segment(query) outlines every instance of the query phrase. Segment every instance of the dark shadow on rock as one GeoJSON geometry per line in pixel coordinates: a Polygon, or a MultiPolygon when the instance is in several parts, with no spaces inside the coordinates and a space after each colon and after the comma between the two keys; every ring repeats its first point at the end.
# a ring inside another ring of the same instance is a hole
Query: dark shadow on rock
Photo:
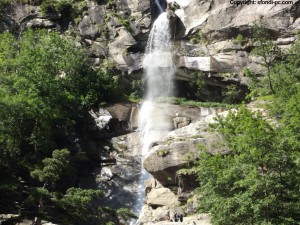
{"type": "Polygon", "coordinates": [[[181,39],[185,37],[186,28],[183,23],[181,19],[178,17],[177,17],[175,25],[174,33],[175,40],[177,40],[181,39]]]}

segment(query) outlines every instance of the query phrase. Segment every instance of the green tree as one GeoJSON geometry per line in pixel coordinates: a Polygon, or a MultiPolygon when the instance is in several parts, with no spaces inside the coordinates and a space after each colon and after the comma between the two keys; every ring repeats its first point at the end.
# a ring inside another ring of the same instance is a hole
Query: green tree
{"type": "Polygon", "coordinates": [[[222,93],[224,97],[223,102],[231,104],[239,102],[238,101],[239,96],[243,93],[242,92],[237,85],[231,84],[226,87],[226,91],[222,91],[224,92],[222,93]]]}
{"type": "MultiPolygon", "coordinates": [[[[68,147],[72,146],[69,141],[72,137],[74,130],[83,116],[90,107],[101,104],[112,98],[116,85],[108,74],[102,71],[96,71],[88,66],[86,57],[81,49],[77,47],[74,40],[70,38],[62,37],[59,33],[45,30],[27,30],[16,40],[13,35],[7,32],[0,34],[0,174],[10,179],[1,179],[0,187],[1,193],[8,193],[8,195],[0,194],[0,205],[9,206],[4,208],[13,208],[15,200],[23,204],[24,200],[21,193],[28,190],[27,186],[32,187],[32,199],[42,200],[43,203],[48,201],[54,204],[52,199],[59,198],[59,193],[64,192],[66,188],[58,191],[55,186],[49,187],[48,185],[56,184],[61,175],[57,168],[64,165],[51,162],[57,155],[50,156],[56,153],[55,149],[68,147]],[[40,180],[44,185],[39,185],[30,178],[30,170],[32,176],[40,180]],[[44,158],[43,163],[48,165],[32,171],[44,158]],[[51,171],[53,164],[57,167],[55,171],[51,171]]],[[[45,210],[40,203],[41,212],[45,210]]],[[[67,168],[61,168],[65,173],[67,168]]]]}
{"type": "Polygon", "coordinates": [[[42,220],[42,216],[45,212],[45,205],[44,198],[50,199],[53,195],[48,190],[48,185],[54,185],[66,171],[69,167],[69,162],[70,154],[68,150],[67,149],[63,149],[61,150],[56,150],[52,152],[52,158],[47,158],[43,159],[42,164],[40,168],[37,168],[31,172],[31,176],[36,179],[42,182],[42,188],[36,188],[35,191],[40,196],[38,199],[38,211],[37,218],[35,222],[36,225],[41,225],[42,220]]]}
{"type": "Polygon", "coordinates": [[[45,154],[49,155],[48,151],[55,148],[56,141],[58,134],[67,136],[70,130],[82,112],[82,110],[98,104],[110,98],[114,90],[115,84],[109,76],[103,72],[97,72],[88,67],[86,59],[82,51],[76,47],[74,42],[69,39],[63,38],[56,32],[49,32],[44,30],[36,31],[28,30],[18,41],[9,33],[1,34],[0,41],[0,78],[1,82],[0,93],[0,143],[7,162],[13,161],[21,157],[29,158],[34,161],[45,154]],[[26,154],[32,150],[35,154],[26,154]]]}
{"type": "Polygon", "coordinates": [[[255,24],[252,29],[253,33],[253,38],[255,42],[256,48],[255,46],[251,53],[260,57],[262,61],[262,62],[259,63],[267,69],[267,76],[269,88],[271,90],[272,94],[275,94],[275,92],[272,81],[271,74],[271,68],[273,67],[277,60],[281,55],[282,54],[280,48],[272,41],[270,36],[268,33],[266,28],[262,25],[255,24]]]}
{"type": "Polygon", "coordinates": [[[214,128],[223,135],[226,144],[231,150],[230,154],[223,155],[219,153],[214,156],[203,151],[201,156],[197,163],[196,169],[200,185],[199,191],[200,199],[200,211],[212,213],[212,223],[219,225],[242,224],[296,224],[299,219],[299,195],[298,191],[299,185],[299,149],[293,147],[284,127],[274,128],[259,114],[254,114],[243,106],[238,112],[229,114],[226,119],[219,118],[219,122],[214,128]]]}
{"type": "Polygon", "coordinates": [[[103,197],[103,193],[99,190],[84,189],[76,188],[71,188],[67,190],[66,194],[59,199],[56,200],[56,202],[60,208],[64,213],[61,219],[66,223],[76,223],[80,222],[86,223],[89,219],[93,218],[98,220],[101,225],[104,225],[110,222],[114,224],[119,224],[117,215],[116,211],[106,207],[101,207],[91,204],[98,198],[103,197]]]}

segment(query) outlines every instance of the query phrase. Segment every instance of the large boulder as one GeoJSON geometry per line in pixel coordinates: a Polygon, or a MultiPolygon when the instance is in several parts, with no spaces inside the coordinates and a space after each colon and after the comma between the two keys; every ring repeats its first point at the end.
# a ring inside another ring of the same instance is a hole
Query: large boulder
{"type": "Polygon", "coordinates": [[[138,119],[139,121],[138,115],[139,109],[138,105],[129,103],[116,103],[103,108],[96,108],[89,110],[89,114],[91,118],[89,126],[90,135],[99,138],[109,138],[128,133],[134,131],[138,126],[138,119]]]}
{"type": "Polygon", "coordinates": [[[160,188],[156,188],[151,190],[150,193],[147,194],[146,204],[151,206],[154,207],[169,206],[173,206],[178,204],[178,200],[176,195],[169,189],[167,188],[162,187],[160,188]]]}
{"type": "Polygon", "coordinates": [[[140,54],[131,54],[128,50],[128,49],[136,44],[136,42],[132,35],[131,35],[129,31],[123,28],[118,28],[116,37],[113,41],[108,44],[108,51],[109,55],[117,66],[118,67],[123,70],[129,70],[130,72],[134,70],[137,70],[141,68],[141,58],[140,54]]]}
{"type": "Polygon", "coordinates": [[[106,32],[104,30],[100,29],[104,24],[104,18],[105,12],[102,6],[92,6],[88,8],[87,12],[85,12],[83,17],[79,24],[78,25],[79,31],[81,36],[85,38],[95,39],[101,35],[101,31],[106,32]]]}
{"type": "Polygon", "coordinates": [[[163,140],[152,144],[151,148],[144,160],[144,167],[150,174],[164,186],[178,186],[181,192],[193,189],[197,184],[190,181],[196,178],[193,177],[190,179],[188,174],[182,174],[181,169],[186,168],[190,162],[191,162],[202,155],[199,155],[199,150],[204,147],[209,152],[213,154],[219,152],[226,154],[229,150],[222,144],[222,138],[217,134],[208,131],[208,124],[215,122],[214,118],[216,114],[209,114],[199,118],[199,120],[188,125],[170,132],[167,137],[163,140]]]}

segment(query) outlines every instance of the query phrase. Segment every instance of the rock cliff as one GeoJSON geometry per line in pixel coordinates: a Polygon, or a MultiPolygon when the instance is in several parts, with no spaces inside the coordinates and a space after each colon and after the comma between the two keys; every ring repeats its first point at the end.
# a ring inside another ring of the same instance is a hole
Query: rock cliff
{"type": "MultiPolygon", "coordinates": [[[[247,89],[247,80],[242,70],[247,67],[259,75],[264,71],[260,64],[260,59],[249,54],[255,45],[250,39],[252,25],[256,23],[264,24],[276,44],[283,50],[289,47],[298,37],[297,32],[300,28],[300,1],[293,0],[293,4],[260,4],[240,5],[232,4],[227,0],[178,0],[180,8],[175,11],[177,18],[174,22],[174,59],[178,68],[176,74],[179,93],[188,96],[187,83],[194,79],[191,74],[195,72],[204,72],[206,84],[210,87],[204,101],[220,94],[227,85],[235,84],[245,93],[247,89]]],[[[18,35],[28,28],[37,29],[42,28],[58,30],[63,34],[74,38],[79,45],[83,47],[93,67],[110,71],[113,75],[121,77],[126,85],[133,79],[140,79],[142,75],[142,60],[152,22],[157,16],[155,2],[148,0],[131,0],[97,1],[87,0],[78,17],[72,19],[69,10],[56,13],[45,13],[40,6],[18,4],[6,5],[0,13],[0,33],[8,29],[18,35]]],[[[222,145],[222,139],[216,134],[209,133],[208,124],[214,121],[213,117],[219,114],[227,114],[220,109],[168,105],[169,111],[167,117],[173,129],[164,140],[153,143],[144,161],[144,167],[155,178],[146,183],[147,199],[139,220],[139,224],[167,224],[166,219],[166,211],[184,210],[180,206],[185,205],[185,213],[195,213],[195,202],[192,191],[198,186],[192,174],[187,174],[185,170],[194,158],[200,157],[197,149],[204,145],[212,153],[221,151],[226,155],[229,150],[222,145]]],[[[140,151],[139,133],[135,132],[138,127],[138,104],[123,103],[89,111],[93,122],[89,131],[91,142],[108,140],[108,144],[95,147],[100,163],[100,171],[94,170],[96,185],[102,189],[107,190],[107,194],[117,205],[122,203],[132,208],[132,198],[138,192],[136,179],[138,175],[140,151]]],[[[188,222],[194,221],[198,224],[208,224],[207,215],[200,218],[189,218],[188,222]]],[[[161,113],[166,105],[158,104],[156,112],[161,113]]],[[[165,1],[160,1],[165,8],[165,1]]]]}
{"type": "MultiPolygon", "coordinates": [[[[250,40],[251,28],[254,23],[264,24],[274,40],[282,50],[288,48],[297,38],[297,31],[300,25],[299,18],[299,1],[294,0],[292,4],[258,4],[241,5],[233,4],[225,0],[204,1],[198,0],[178,1],[180,8],[176,10],[177,21],[173,22],[174,38],[174,58],[178,67],[177,79],[183,81],[189,81],[191,77],[191,71],[206,71],[206,82],[211,89],[223,89],[229,84],[236,84],[245,92],[247,80],[243,75],[243,68],[247,67],[258,74],[263,71],[258,58],[252,56],[250,52],[254,45],[250,40]]],[[[9,30],[19,34],[24,30],[30,28],[42,28],[59,30],[66,35],[75,37],[79,45],[84,47],[91,63],[96,68],[105,68],[112,71],[118,76],[125,78],[128,82],[141,76],[142,60],[151,24],[157,15],[155,1],[143,0],[130,0],[100,1],[86,0],[75,17],[73,10],[67,8],[55,13],[48,12],[40,6],[16,4],[8,5],[1,13],[0,31],[9,30]]],[[[182,90],[179,94],[186,94],[186,90],[182,90]]],[[[160,1],[165,8],[165,1],[160,1]]]]}

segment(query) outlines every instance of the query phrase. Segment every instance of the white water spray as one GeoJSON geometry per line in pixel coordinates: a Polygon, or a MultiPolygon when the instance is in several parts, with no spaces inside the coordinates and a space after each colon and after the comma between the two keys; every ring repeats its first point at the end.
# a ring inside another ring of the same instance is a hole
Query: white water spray
{"type": "MultiPolygon", "coordinates": [[[[167,117],[166,111],[169,109],[164,105],[163,110],[155,104],[155,99],[163,97],[168,97],[173,95],[173,79],[176,69],[172,59],[172,45],[170,29],[170,22],[165,11],[159,16],[154,23],[148,40],[145,57],[143,62],[144,76],[146,83],[146,91],[143,103],[140,112],[140,129],[142,133],[142,160],[147,154],[151,143],[162,139],[171,129],[171,124],[167,117]]],[[[141,169],[141,177],[139,185],[141,187],[136,204],[135,212],[138,216],[144,203],[145,198],[144,191],[144,181],[149,178],[149,175],[142,166],[141,169]]],[[[135,224],[134,220],[131,225],[135,224]]]]}

